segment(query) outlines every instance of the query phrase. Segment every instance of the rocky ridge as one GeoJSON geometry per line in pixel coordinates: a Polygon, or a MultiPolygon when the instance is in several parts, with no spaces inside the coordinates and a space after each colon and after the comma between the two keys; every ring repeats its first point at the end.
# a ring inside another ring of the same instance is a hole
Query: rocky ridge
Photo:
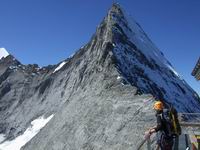
{"type": "Polygon", "coordinates": [[[174,70],[170,63],[165,59],[163,54],[156,47],[141,28],[138,23],[133,20],[131,21],[129,17],[125,12],[118,4],[114,4],[93,35],[89,43],[84,46],[71,57],[56,65],[40,68],[36,65],[23,65],[11,55],[0,60],[0,116],[1,120],[0,125],[0,134],[4,134],[7,140],[12,140],[23,133],[30,124],[31,121],[43,115],[47,117],[54,113],[52,120],[29,142],[21,149],[28,150],[38,150],[93,149],[134,149],[137,144],[143,137],[144,131],[155,122],[152,108],[153,96],[160,98],[167,102],[172,103],[179,111],[194,112],[200,112],[200,106],[199,98],[196,94],[178,74],[174,70]]]}

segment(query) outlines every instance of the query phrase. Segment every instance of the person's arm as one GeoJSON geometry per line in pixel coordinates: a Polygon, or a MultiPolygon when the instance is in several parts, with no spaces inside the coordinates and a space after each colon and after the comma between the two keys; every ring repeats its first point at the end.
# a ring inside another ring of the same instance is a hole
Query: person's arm
{"type": "Polygon", "coordinates": [[[149,130],[149,134],[151,134],[159,131],[160,129],[161,131],[162,126],[161,117],[162,116],[158,114],[156,115],[157,121],[157,125],[149,130]]]}

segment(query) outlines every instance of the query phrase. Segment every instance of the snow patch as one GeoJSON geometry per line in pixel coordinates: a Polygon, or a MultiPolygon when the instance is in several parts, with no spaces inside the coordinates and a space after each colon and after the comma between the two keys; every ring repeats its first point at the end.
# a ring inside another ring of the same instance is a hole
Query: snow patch
{"type": "Polygon", "coordinates": [[[178,77],[180,78],[180,75],[176,72],[174,68],[169,65],[167,65],[170,70],[178,77]]]}
{"type": "MultiPolygon", "coordinates": [[[[119,43],[117,43],[115,49],[114,47],[113,53],[116,57],[118,62],[119,67],[116,67],[120,74],[123,79],[127,79],[127,76],[132,77],[133,80],[136,76],[137,75],[137,71],[141,71],[140,73],[144,73],[144,77],[131,81],[132,82],[136,82],[137,86],[138,87],[145,91],[151,88],[150,86],[155,86],[155,88],[159,88],[161,90],[157,92],[164,92],[163,97],[175,106],[179,107],[179,111],[186,111],[184,105],[180,106],[180,103],[184,104],[190,108],[193,108],[194,112],[198,112],[199,110],[194,100],[192,103],[187,99],[193,99],[194,97],[190,94],[192,90],[179,75],[174,69],[167,61],[159,62],[153,62],[151,63],[156,63],[161,69],[166,67],[166,72],[159,72],[161,71],[156,69],[154,70],[152,69],[145,64],[141,63],[139,59],[135,56],[135,52],[131,53],[128,56],[125,52],[125,50],[129,48],[129,47],[130,46],[119,43]],[[169,74],[168,75],[168,71],[172,71],[174,73],[175,77],[169,74]],[[182,94],[179,93],[184,93],[182,94]]],[[[159,57],[159,53],[155,53],[154,55],[148,57],[150,61],[151,60],[157,60],[157,54],[159,57]]],[[[142,51],[143,49],[140,51],[144,54],[146,54],[146,53],[142,51]]],[[[121,83],[122,85],[126,83],[121,83]]],[[[152,55],[155,52],[153,51],[152,55]]]]}
{"type": "Polygon", "coordinates": [[[9,54],[6,50],[5,48],[0,48],[0,59],[4,57],[4,58],[8,56],[9,54]]]}
{"type": "Polygon", "coordinates": [[[53,73],[54,73],[61,69],[66,63],[65,61],[63,62],[55,69],[53,73]]]}
{"type": "Polygon", "coordinates": [[[117,78],[118,80],[122,78],[120,77],[119,75],[117,78]]]}
{"type": "Polygon", "coordinates": [[[5,139],[4,135],[2,134],[0,134],[0,143],[4,141],[5,139]]]}
{"type": "MultiPolygon", "coordinates": [[[[145,55],[147,59],[151,60],[153,58],[154,61],[155,59],[155,63],[160,66],[164,66],[162,65],[164,64],[168,65],[168,61],[167,60],[163,55],[161,52],[149,38],[141,27],[132,17],[133,16],[128,15],[124,9],[122,9],[126,21],[128,22],[119,20],[116,18],[114,18],[118,24],[122,29],[127,36],[128,36],[130,41],[135,44],[137,48],[141,50],[144,55],[145,55]],[[125,24],[129,25],[129,28],[126,28],[128,27],[123,24],[125,24]],[[131,30],[133,32],[130,32],[130,28],[131,30]],[[122,23],[123,22],[125,23],[122,23]]],[[[122,31],[118,31],[116,32],[120,32],[122,31]]]]}
{"type": "Polygon", "coordinates": [[[143,42],[144,42],[144,39],[141,37],[139,37],[140,41],[143,42]]]}
{"type": "MultiPolygon", "coordinates": [[[[1,144],[0,145],[0,150],[21,150],[19,149],[23,146],[35,136],[53,117],[54,116],[53,114],[47,118],[42,117],[44,116],[38,118],[31,122],[31,126],[27,128],[25,132],[24,133],[13,140],[11,141],[7,141],[1,144]]],[[[1,141],[1,137],[4,141],[4,136],[0,135],[0,139],[1,141]]]]}
{"type": "Polygon", "coordinates": [[[19,67],[17,66],[11,66],[8,68],[13,69],[17,69],[19,67]]]}
{"type": "MultiPolygon", "coordinates": [[[[68,58],[72,58],[75,54],[76,53],[72,53],[68,58]]],[[[82,50],[82,47],[81,48],[82,50]]]]}

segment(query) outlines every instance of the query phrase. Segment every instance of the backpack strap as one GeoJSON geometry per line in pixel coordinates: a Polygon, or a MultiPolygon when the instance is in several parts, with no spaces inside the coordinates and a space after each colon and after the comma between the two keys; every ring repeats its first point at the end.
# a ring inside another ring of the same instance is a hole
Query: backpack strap
{"type": "Polygon", "coordinates": [[[170,112],[172,117],[172,121],[175,133],[178,134],[177,126],[174,114],[171,112],[170,112]]]}
{"type": "Polygon", "coordinates": [[[159,113],[160,114],[157,114],[158,117],[159,115],[162,121],[163,119],[163,113],[159,113]]]}

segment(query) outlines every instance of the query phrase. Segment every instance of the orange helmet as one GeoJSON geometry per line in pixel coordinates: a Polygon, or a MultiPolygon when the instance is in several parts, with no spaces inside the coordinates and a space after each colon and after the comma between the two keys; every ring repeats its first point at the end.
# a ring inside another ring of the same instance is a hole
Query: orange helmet
{"type": "Polygon", "coordinates": [[[153,108],[156,110],[163,110],[164,107],[162,102],[160,101],[156,101],[154,104],[153,108]]]}

